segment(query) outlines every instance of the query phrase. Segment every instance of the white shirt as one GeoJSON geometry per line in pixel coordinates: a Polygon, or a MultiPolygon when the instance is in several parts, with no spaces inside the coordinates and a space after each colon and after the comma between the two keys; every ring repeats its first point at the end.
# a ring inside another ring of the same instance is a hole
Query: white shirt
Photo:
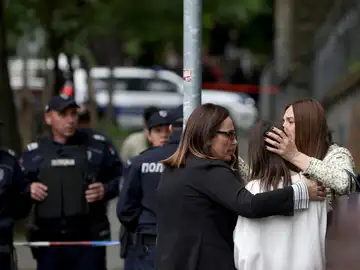
{"type": "MultiPolygon", "coordinates": [[[[234,233],[234,253],[235,265],[238,270],[321,270],[325,269],[325,240],[327,217],[327,209],[325,201],[319,202],[310,202],[309,209],[296,211],[293,217],[276,216],[259,219],[249,219],[239,216],[234,233]]],[[[260,180],[255,180],[248,183],[246,187],[253,194],[261,193],[260,180]]],[[[292,183],[300,181],[302,176],[298,174],[292,176],[292,183]]],[[[282,182],[279,186],[279,189],[283,186],[282,182]]]]}

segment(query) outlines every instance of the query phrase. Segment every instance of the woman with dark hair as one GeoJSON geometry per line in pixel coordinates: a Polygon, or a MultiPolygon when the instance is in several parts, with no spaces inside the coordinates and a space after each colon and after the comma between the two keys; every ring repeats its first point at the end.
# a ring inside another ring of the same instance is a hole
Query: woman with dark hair
{"type": "MultiPolygon", "coordinates": [[[[344,194],[349,191],[352,184],[348,173],[354,173],[354,160],[349,150],[332,142],[324,110],[322,106],[318,101],[311,99],[302,99],[286,106],[283,118],[283,124],[284,132],[276,127],[268,133],[265,140],[269,145],[267,149],[288,161],[292,166],[292,170],[303,173],[307,178],[321,182],[326,187],[327,199],[329,203],[329,212],[331,209],[331,204],[334,194],[344,194]]],[[[248,179],[249,173],[249,168],[243,160],[239,158],[240,173],[244,179],[248,179]]]]}
{"type": "Polygon", "coordinates": [[[259,218],[275,215],[293,216],[294,210],[308,208],[309,200],[322,200],[324,195],[322,187],[311,181],[300,182],[284,188],[255,195],[251,194],[244,186],[243,179],[239,176],[236,133],[233,121],[225,108],[212,104],[204,104],[195,109],[188,120],[177,151],[169,158],[164,161],[165,169],[158,187],[158,208],[157,212],[158,234],[156,252],[156,270],[235,270],[233,251],[233,233],[238,215],[250,218],[259,218]]]}
{"type": "MultiPolygon", "coordinates": [[[[283,217],[279,216],[275,217],[257,220],[253,219],[249,219],[239,216],[234,233],[234,254],[236,269],[241,270],[325,270],[325,242],[327,215],[326,201],[320,202],[311,202],[308,211],[296,211],[293,217],[283,217]]],[[[259,121],[251,131],[249,138],[249,162],[251,174],[249,183],[246,185],[246,189],[253,194],[259,194],[271,190],[276,190],[297,183],[304,181],[305,177],[300,173],[292,171],[288,168],[288,163],[278,155],[268,151],[265,146],[269,146],[264,140],[265,135],[275,126],[272,123],[264,121],[259,121]]]]}

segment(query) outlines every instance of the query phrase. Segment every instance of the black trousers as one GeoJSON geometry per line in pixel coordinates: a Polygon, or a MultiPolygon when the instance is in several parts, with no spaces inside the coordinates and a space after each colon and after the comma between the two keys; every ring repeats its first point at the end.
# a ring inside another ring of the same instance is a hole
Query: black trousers
{"type": "Polygon", "coordinates": [[[37,270],[102,270],[106,270],[106,247],[76,246],[60,246],[58,247],[45,247],[39,248],[37,255],[37,270]]]}
{"type": "Polygon", "coordinates": [[[12,255],[8,253],[0,253],[0,269],[3,270],[14,270],[12,258],[12,255]]]}

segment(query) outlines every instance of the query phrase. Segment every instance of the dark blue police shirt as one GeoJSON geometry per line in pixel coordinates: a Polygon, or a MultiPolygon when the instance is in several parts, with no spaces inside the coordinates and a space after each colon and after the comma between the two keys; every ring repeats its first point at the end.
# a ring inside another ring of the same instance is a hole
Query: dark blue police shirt
{"type": "Polygon", "coordinates": [[[21,167],[15,153],[9,149],[0,149],[0,245],[11,244],[13,240],[12,233],[14,222],[14,220],[25,218],[29,213],[32,207],[32,202],[30,192],[30,183],[27,178],[25,178],[21,167]]]}
{"type": "MultiPolygon", "coordinates": [[[[103,182],[105,192],[104,201],[108,201],[118,196],[118,187],[120,179],[122,175],[122,163],[116,150],[112,142],[103,135],[91,129],[78,129],[76,133],[66,143],[66,145],[83,145],[88,140],[87,146],[89,162],[89,170],[91,171],[92,167],[91,164],[92,160],[99,158],[102,159],[100,163],[101,165],[96,182],[103,182]],[[94,145],[95,142],[99,142],[103,144],[103,150],[97,149],[94,145]]],[[[40,145],[46,145],[46,143],[61,147],[62,145],[56,142],[50,137],[44,137],[35,142],[28,144],[22,158],[22,163],[26,177],[32,182],[38,182],[38,175],[40,166],[44,158],[41,149],[40,145]],[[40,143],[41,140],[44,143],[40,143]]]]}
{"type": "Polygon", "coordinates": [[[171,156],[176,150],[178,146],[181,132],[175,132],[170,138],[169,143],[161,147],[155,147],[144,151],[140,154],[129,161],[126,165],[124,171],[124,184],[120,193],[117,205],[117,216],[121,223],[131,232],[141,232],[156,233],[156,191],[163,169],[163,164],[158,162],[171,156]]]}

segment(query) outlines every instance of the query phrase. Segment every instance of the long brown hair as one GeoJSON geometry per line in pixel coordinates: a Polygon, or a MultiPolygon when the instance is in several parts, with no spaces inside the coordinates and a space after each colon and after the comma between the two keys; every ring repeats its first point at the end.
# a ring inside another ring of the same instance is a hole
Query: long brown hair
{"type": "MultiPolygon", "coordinates": [[[[209,103],[207,103],[196,108],[189,117],[184,130],[177,150],[172,156],[162,162],[169,167],[179,168],[185,164],[186,157],[190,154],[202,158],[215,159],[217,158],[211,156],[211,145],[212,139],[216,136],[218,129],[224,120],[230,116],[228,110],[221,106],[209,103]]],[[[235,155],[231,163],[232,169],[237,170],[238,168],[238,147],[236,147],[235,155]]]]}
{"type": "Polygon", "coordinates": [[[285,111],[292,106],[294,114],[295,126],[295,143],[299,151],[309,156],[322,160],[325,156],[327,152],[329,147],[332,143],[330,131],[329,131],[325,114],[325,112],[321,104],[317,101],[313,99],[303,99],[295,102],[286,106],[285,111]]]}
{"type": "MultiPolygon", "coordinates": [[[[275,125],[268,121],[260,121],[250,130],[249,143],[248,153],[249,159],[249,165],[251,173],[250,177],[250,181],[258,179],[260,180],[260,186],[262,190],[267,191],[272,189],[277,189],[280,182],[283,178],[284,186],[291,185],[291,174],[287,162],[278,155],[267,150],[266,147],[266,142],[264,141],[266,133],[272,129],[275,125]]],[[[280,127],[276,127],[280,129],[280,127]]]]}

